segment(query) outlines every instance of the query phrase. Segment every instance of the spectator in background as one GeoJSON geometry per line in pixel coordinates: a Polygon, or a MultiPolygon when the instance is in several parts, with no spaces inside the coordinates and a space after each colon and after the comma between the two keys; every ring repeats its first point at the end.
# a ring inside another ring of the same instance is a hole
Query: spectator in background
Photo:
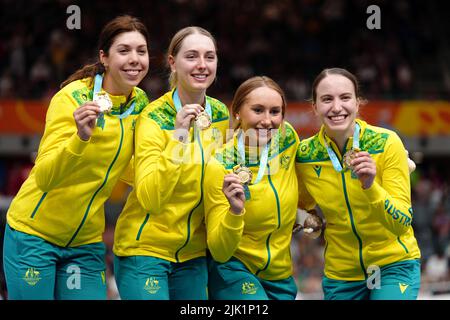
{"type": "Polygon", "coordinates": [[[18,193],[19,189],[29,176],[30,172],[32,168],[32,163],[23,163],[19,162],[12,165],[12,166],[8,171],[6,190],[5,194],[7,195],[14,196],[18,193]]]}
{"type": "Polygon", "coordinates": [[[443,201],[440,201],[437,207],[434,212],[432,220],[432,224],[431,226],[432,230],[431,235],[432,233],[434,247],[436,252],[443,251],[447,246],[449,242],[450,236],[450,217],[444,206],[443,201]]]}
{"type": "MultiPolygon", "coordinates": [[[[294,65],[305,74],[316,72],[325,66],[339,63],[350,66],[360,78],[368,96],[391,98],[449,98],[450,73],[446,56],[447,31],[450,23],[446,16],[445,3],[423,2],[383,2],[382,28],[376,31],[366,29],[364,23],[367,19],[367,3],[355,1],[317,1],[313,4],[303,1],[288,0],[278,3],[271,1],[245,3],[245,7],[236,2],[224,0],[210,1],[196,1],[197,6],[190,6],[187,1],[163,1],[151,4],[141,0],[134,1],[137,9],[129,8],[125,1],[107,2],[91,2],[82,8],[82,30],[64,30],[66,1],[47,2],[43,1],[29,2],[18,0],[8,4],[8,9],[0,12],[4,32],[0,49],[0,74],[12,66],[15,94],[23,98],[31,98],[37,90],[30,90],[29,73],[31,68],[45,51],[57,82],[47,82],[47,87],[54,87],[92,52],[92,48],[89,44],[95,41],[96,31],[107,18],[117,12],[123,12],[125,4],[127,11],[145,12],[155,45],[152,49],[154,60],[152,71],[159,76],[158,62],[164,63],[162,48],[169,34],[184,25],[200,23],[214,31],[221,44],[221,63],[219,67],[227,71],[240,64],[236,71],[222,73],[220,84],[215,90],[225,98],[232,99],[227,93],[232,93],[243,80],[255,74],[270,74],[285,87],[288,100],[296,98],[281,81],[294,65]],[[424,13],[434,17],[432,24],[424,18],[424,13]],[[175,24],[163,18],[170,14],[175,24]],[[339,34],[349,34],[345,39],[339,38],[339,34]],[[249,71],[254,71],[247,77],[241,77],[249,71]],[[238,59],[244,60],[237,64],[238,59]]],[[[52,89],[42,89],[42,95],[52,89]]],[[[152,94],[163,94],[163,89],[152,94]]]]}
{"type": "Polygon", "coordinates": [[[426,281],[430,283],[434,283],[445,282],[450,280],[449,275],[450,275],[449,270],[449,257],[445,253],[444,247],[441,246],[436,249],[435,253],[428,258],[425,267],[425,272],[424,276],[426,281]]]}
{"type": "Polygon", "coordinates": [[[11,99],[16,97],[14,90],[14,82],[9,69],[5,69],[0,78],[0,98],[2,98],[11,99]]]}

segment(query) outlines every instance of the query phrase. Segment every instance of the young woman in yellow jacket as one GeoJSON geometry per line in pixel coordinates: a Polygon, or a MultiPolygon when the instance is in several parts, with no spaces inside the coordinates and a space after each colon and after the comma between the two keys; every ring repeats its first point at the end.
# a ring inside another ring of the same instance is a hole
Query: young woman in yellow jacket
{"type": "Polygon", "coordinates": [[[136,125],[135,185],[116,224],[114,247],[115,259],[115,275],[121,299],[183,299],[202,300],[207,299],[206,234],[204,224],[203,189],[205,167],[214,149],[222,145],[229,125],[229,116],[227,107],[221,102],[206,95],[206,91],[216,78],[217,60],[217,52],[215,40],[209,32],[199,27],[187,27],[176,33],[170,44],[168,52],[168,62],[171,69],[171,84],[172,90],[150,104],[142,113],[136,125]]]}
{"type": "Polygon", "coordinates": [[[326,220],[325,239],[325,274],[323,280],[323,288],[326,299],[413,299],[417,297],[420,285],[420,251],[411,225],[413,217],[407,156],[405,149],[399,137],[394,131],[370,125],[356,118],[361,102],[357,80],[355,76],[346,70],[338,68],[324,69],[313,82],[312,101],[314,111],[322,123],[321,131],[310,138],[303,140],[298,149],[296,160],[299,177],[299,199],[303,208],[309,210],[318,205],[322,211],[326,220]]]}
{"type": "Polygon", "coordinates": [[[216,155],[207,165],[204,188],[208,248],[211,254],[209,280],[210,299],[285,299],[290,300],[295,299],[297,291],[296,284],[292,276],[292,263],[290,253],[290,244],[296,215],[298,198],[295,168],[295,156],[299,141],[297,134],[291,125],[284,121],[286,102],[283,91],[274,81],[267,77],[253,77],[244,82],[237,90],[231,106],[236,131],[233,137],[216,155]]]}
{"type": "Polygon", "coordinates": [[[8,210],[4,247],[4,265],[9,299],[106,299],[105,268],[105,248],[102,239],[105,224],[104,203],[109,197],[114,186],[128,165],[133,153],[134,123],[140,112],[148,103],[146,94],[136,87],[147,74],[149,64],[147,34],[146,28],[138,19],[128,16],[121,16],[109,22],[102,30],[99,40],[99,61],[93,65],[88,65],[78,71],[62,84],[62,88],[53,98],[47,111],[45,131],[41,141],[35,165],[8,210]]]}

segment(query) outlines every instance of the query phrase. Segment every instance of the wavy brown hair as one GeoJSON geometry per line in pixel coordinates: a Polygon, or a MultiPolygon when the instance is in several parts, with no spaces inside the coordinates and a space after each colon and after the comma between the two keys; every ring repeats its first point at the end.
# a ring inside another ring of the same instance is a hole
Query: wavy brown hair
{"type": "MultiPolygon", "coordinates": [[[[128,32],[137,31],[143,35],[147,43],[148,48],[148,31],[146,27],[138,18],[128,15],[123,15],[115,18],[106,24],[103,28],[100,34],[98,44],[98,51],[102,50],[108,57],[110,48],[117,36],[123,33],[128,32]]],[[[61,83],[60,88],[61,88],[74,81],[85,78],[94,78],[96,74],[105,72],[105,68],[97,56],[97,61],[92,64],[88,64],[76,71],[64,81],[61,83]]]]}

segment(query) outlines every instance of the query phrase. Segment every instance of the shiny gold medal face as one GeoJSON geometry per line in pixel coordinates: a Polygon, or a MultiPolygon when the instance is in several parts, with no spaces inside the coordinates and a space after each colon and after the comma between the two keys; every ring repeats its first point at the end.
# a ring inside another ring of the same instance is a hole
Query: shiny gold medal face
{"type": "Polygon", "coordinates": [[[353,170],[353,168],[351,164],[351,161],[356,158],[356,153],[357,153],[361,150],[357,149],[351,149],[344,154],[343,159],[344,169],[348,169],[353,170]]]}
{"type": "Polygon", "coordinates": [[[211,123],[211,120],[209,116],[206,112],[201,112],[195,119],[195,123],[197,127],[201,130],[204,130],[210,127],[211,123]]]}
{"type": "Polygon", "coordinates": [[[250,169],[244,166],[241,165],[234,169],[234,173],[239,176],[241,183],[241,184],[245,185],[250,183],[252,179],[252,173],[250,169]]]}
{"type": "Polygon", "coordinates": [[[97,103],[99,105],[101,113],[108,113],[112,110],[113,104],[108,94],[104,93],[99,93],[95,95],[93,101],[97,103]]]}

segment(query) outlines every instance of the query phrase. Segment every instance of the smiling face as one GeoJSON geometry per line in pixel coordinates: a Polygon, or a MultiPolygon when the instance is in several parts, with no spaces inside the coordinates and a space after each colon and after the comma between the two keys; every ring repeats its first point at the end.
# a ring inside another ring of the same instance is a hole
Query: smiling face
{"type": "Polygon", "coordinates": [[[236,114],[240,120],[240,126],[244,131],[249,141],[258,141],[260,145],[265,145],[270,139],[272,135],[272,130],[279,128],[283,120],[283,115],[282,110],[283,102],[282,98],[278,92],[271,88],[264,86],[252,90],[247,96],[238,113],[236,114]]]}
{"type": "Polygon", "coordinates": [[[212,83],[216,77],[217,65],[217,60],[216,49],[212,39],[203,34],[193,33],[184,38],[180,48],[175,56],[169,55],[168,60],[172,72],[176,72],[177,78],[176,86],[180,89],[189,92],[204,92],[212,83]]]}
{"type": "Polygon", "coordinates": [[[320,119],[325,128],[327,135],[331,137],[351,137],[355,121],[359,108],[359,100],[356,96],[355,87],[352,81],[343,75],[335,74],[329,74],[322,79],[318,84],[316,88],[316,97],[313,105],[315,113],[320,119]]]}
{"type": "Polygon", "coordinates": [[[144,36],[138,31],[120,33],[114,40],[109,50],[108,54],[100,49],[100,61],[106,66],[106,70],[103,84],[103,88],[109,93],[115,95],[129,95],[134,87],[139,84],[148,72],[149,64],[149,57],[147,47],[147,43],[144,36]]]}

